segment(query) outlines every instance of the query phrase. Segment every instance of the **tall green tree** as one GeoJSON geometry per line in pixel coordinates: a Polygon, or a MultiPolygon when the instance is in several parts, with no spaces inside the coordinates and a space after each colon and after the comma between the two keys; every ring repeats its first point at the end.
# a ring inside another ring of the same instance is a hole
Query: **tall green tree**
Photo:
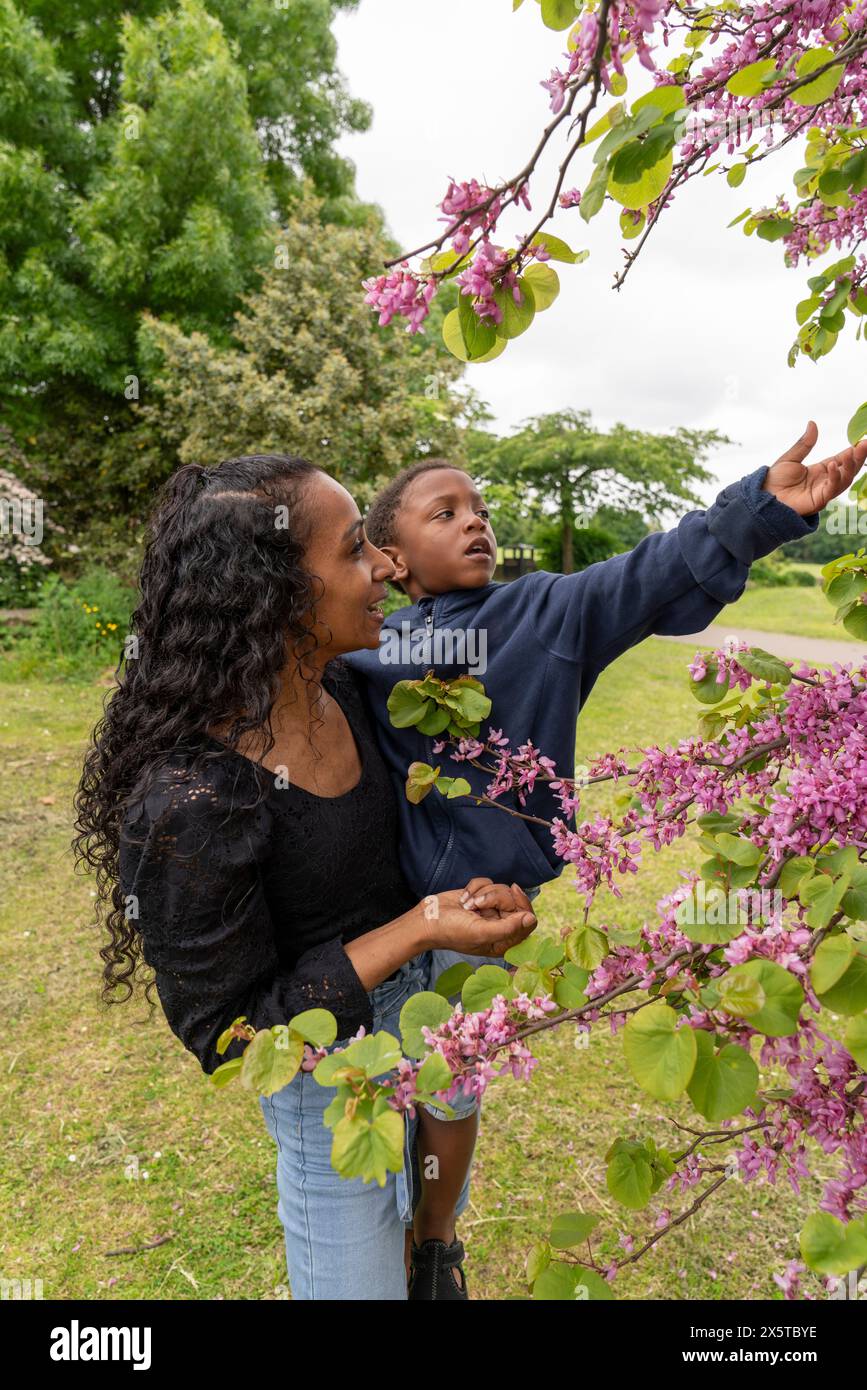
{"type": "Polygon", "coordinates": [[[133,17],[106,0],[63,7],[0,0],[0,268],[0,377],[24,384],[18,402],[39,414],[46,386],[74,381],[115,398],[133,369],[135,333],[142,308],[218,335],[228,325],[240,294],[253,286],[269,245],[266,234],[279,208],[307,178],[332,201],[352,192],[352,167],[329,151],[340,130],[364,128],[368,108],[349,101],[334,70],[334,41],[328,27],[337,4],[300,2],[281,10],[268,0],[183,0],[177,5],[142,3],[133,17]]]}
{"type": "MultiPolygon", "coordinates": [[[[356,9],[360,0],[206,0],[205,10],[217,20],[244,73],[249,99],[249,110],[260,139],[268,173],[282,201],[299,178],[309,178],[326,198],[354,197],[354,167],[332,148],[343,131],[362,131],[370,125],[371,109],[365,102],[352,98],[336,66],[337,46],[330,27],[337,13],[356,9]]],[[[179,6],[172,0],[91,0],[19,0],[15,6],[4,2],[1,11],[18,15],[20,22],[32,21],[35,31],[47,40],[76,118],[96,131],[123,106],[126,74],[125,27],[132,13],[139,27],[157,19],[164,22],[179,6]]],[[[21,49],[16,45],[3,51],[4,79],[21,73],[21,49]]],[[[222,126],[215,126],[211,134],[224,134],[222,126]]]]}
{"type": "Polygon", "coordinates": [[[680,427],[667,435],[634,430],[619,423],[606,433],[593,428],[590,411],[570,409],[529,418],[518,430],[506,437],[490,436],[477,429],[469,433],[466,444],[474,472],[485,481],[511,482],[528,516],[539,518],[556,515],[560,525],[562,573],[572,573],[575,567],[575,529],[602,505],[620,511],[637,511],[651,521],[658,521],[684,501],[700,505],[697,487],[712,480],[702,461],[713,446],[731,441],[715,430],[699,431],[680,427]]]}
{"type": "MultiPolygon", "coordinates": [[[[163,475],[175,465],[170,449],[142,431],[137,409],[151,389],[140,353],[139,325],[150,314],[218,344],[229,344],[236,308],[268,270],[274,233],[307,183],[322,197],[324,218],[368,222],[373,211],[355,199],[352,164],[336,154],[333,143],[344,130],[364,130],[371,116],[365,104],[351,100],[335,67],[336,47],[330,27],[334,14],[357,0],[141,0],[130,14],[120,0],[72,0],[63,6],[40,0],[0,0],[0,421],[23,454],[26,476],[75,532],[84,512],[124,504],[116,489],[136,458],[160,453],[163,475]]],[[[0,441],[0,464],[20,463],[0,441]]]]}
{"type": "MultiPolygon", "coordinates": [[[[25,385],[24,401],[40,414],[47,387],[72,381],[123,401],[128,376],[136,374],[135,337],[139,315],[144,307],[218,330],[226,326],[239,293],[250,284],[264,255],[272,202],[247,101],[245,79],[219,23],[195,0],[147,21],[124,19],[122,101],[104,121],[73,139],[76,177],[63,178],[64,167],[33,144],[3,142],[0,232],[6,265],[2,288],[3,335],[0,341],[0,369],[25,385]],[[26,195],[25,206],[15,205],[18,192],[26,195]]],[[[62,142],[64,127],[79,120],[69,81],[48,41],[38,36],[32,23],[19,22],[18,32],[41,56],[47,83],[56,95],[52,141],[62,142]]],[[[16,14],[9,0],[0,0],[6,20],[16,14]]],[[[18,94],[25,99],[27,84],[23,74],[18,94]]]]}
{"type": "Polygon", "coordinates": [[[144,321],[141,336],[156,394],[154,402],[140,408],[156,439],[170,441],[182,461],[213,462],[237,452],[276,451],[300,453],[325,467],[364,499],[396,469],[425,453],[454,455],[459,450],[462,403],[447,388],[463,368],[441,350],[436,332],[413,336],[383,333],[356,289],[367,268],[385,258],[388,245],[375,218],[360,227],[322,226],[322,201],[310,190],[296,203],[291,221],[274,235],[271,263],[259,289],[246,297],[233,327],[231,345],[215,345],[204,335],[149,316],[144,321]]]}

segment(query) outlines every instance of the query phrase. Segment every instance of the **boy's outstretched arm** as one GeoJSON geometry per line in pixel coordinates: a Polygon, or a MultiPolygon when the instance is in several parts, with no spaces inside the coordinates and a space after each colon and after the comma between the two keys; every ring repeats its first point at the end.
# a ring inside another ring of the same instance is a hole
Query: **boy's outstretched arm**
{"type": "Polygon", "coordinates": [[[655,633],[672,635],[700,631],[742,594],[752,563],[787,541],[798,539],[818,529],[818,512],[849,487],[867,457],[867,439],[809,466],[804,461],[818,438],[815,423],[810,421],[802,437],[770,467],[763,467],[723,489],[708,510],[689,512],[671,531],[649,534],[631,551],[571,575],[530,575],[528,606],[533,627],[546,650],[599,671],[632,645],[655,633]]]}

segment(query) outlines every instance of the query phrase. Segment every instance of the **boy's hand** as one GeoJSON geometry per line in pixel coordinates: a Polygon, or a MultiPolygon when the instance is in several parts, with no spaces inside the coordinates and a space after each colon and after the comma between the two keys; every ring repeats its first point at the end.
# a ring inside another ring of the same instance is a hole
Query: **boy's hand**
{"type": "Polygon", "coordinates": [[[801,438],[769,468],[762,488],[769,491],[800,515],[804,516],[820,511],[832,500],[847,490],[867,457],[867,438],[819,462],[806,466],[803,461],[815,445],[818,437],[818,428],[812,419],[801,438]]]}
{"type": "Polygon", "coordinates": [[[476,877],[470,881],[460,896],[461,905],[472,911],[476,911],[485,918],[490,918],[522,909],[532,912],[532,905],[524,890],[517,885],[494,884],[490,878],[476,877]]]}
{"type": "Polygon", "coordinates": [[[425,919],[428,924],[425,930],[426,947],[452,950],[462,954],[482,956],[504,956],[507,950],[526,938],[537,927],[537,919],[523,891],[515,885],[511,888],[501,884],[494,884],[488,879],[474,879],[469,886],[482,885],[486,902],[479,908],[472,908],[473,897],[469,897],[466,904],[462,903],[460,890],[451,890],[435,895],[438,909],[433,919],[428,922],[427,898],[425,902],[425,919]],[[516,910],[513,906],[515,887],[519,904],[516,910]]]}

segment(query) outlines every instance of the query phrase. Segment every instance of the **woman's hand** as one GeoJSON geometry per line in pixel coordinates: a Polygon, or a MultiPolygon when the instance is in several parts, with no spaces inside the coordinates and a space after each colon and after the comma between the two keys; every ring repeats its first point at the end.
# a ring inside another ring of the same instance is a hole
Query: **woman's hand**
{"type": "Polygon", "coordinates": [[[469,955],[503,955],[508,948],[525,939],[537,925],[537,919],[523,890],[517,885],[493,884],[491,879],[475,879],[463,890],[453,890],[429,896],[421,906],[425,916],[430,948],[447,949],[469,955]]]}

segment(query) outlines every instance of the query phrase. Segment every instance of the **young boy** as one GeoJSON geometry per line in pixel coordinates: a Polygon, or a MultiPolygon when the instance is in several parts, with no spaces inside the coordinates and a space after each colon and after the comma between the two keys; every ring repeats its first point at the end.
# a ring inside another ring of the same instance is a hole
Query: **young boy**
{"type": "MultiPolygon", "coordinates": [[[[385,619],[378,651],[361,650],[346,658],[363,676],[381,747],[394,778],[400,808],[403,869],[408,882],[420,898],[485,875],[496,883],[521,885],[532,895],[564,869],[547,828],[463,798],[448,801],[434,790],[418,806],[407,801],[404,788],[408,763],[418,759],[468,779],[475,793],[482,793],[491,776],[433,753],[434,738],[391,725],[385,702],[397,680],[422,678],[428,669],[446,680],[468,672],[478,676],[492,702],[490,726],[501,729],[513,747],[528,740],[555,762],[558,774],[573,776],[577,716],[600,672],[626,650],[652,634],[684,634],[701,630],[742,593],[752,563],[783,544],[816,530],[821,508],[848,488],[867,454],[867,440],[809,467],[804,462],[819,434],[812,420],[800,440],[770,468],[764,467],[723,489],[709,509],[690,512],[670,532],[649,534],[631,551],[567,576],[537,570],[508,583],[491,583],[496,561],[496,542],[484,503],[469,474],[441,459],[424,460],[400,472],[376,499],[366,520],[367,537],[395,563],[395,580],[411,602],[385,619]],[[450,642],[462,659],[448,661],[450,642]]],[[[513,807],[549,820],[561,810],[545,785],[539,783],[522,808],[514,797],[513,807]]],[[[458,958],[479,966],[483,959],[436,951],[434,976],[458,958]]],[[[436,1132],[446,1127],[435,1121],[422,1135],[427,1152],[435,1151],[436,1132]]],[[[467,1131],[470,1158],[476,1127],[461,1124],[467,1131]]]]}

